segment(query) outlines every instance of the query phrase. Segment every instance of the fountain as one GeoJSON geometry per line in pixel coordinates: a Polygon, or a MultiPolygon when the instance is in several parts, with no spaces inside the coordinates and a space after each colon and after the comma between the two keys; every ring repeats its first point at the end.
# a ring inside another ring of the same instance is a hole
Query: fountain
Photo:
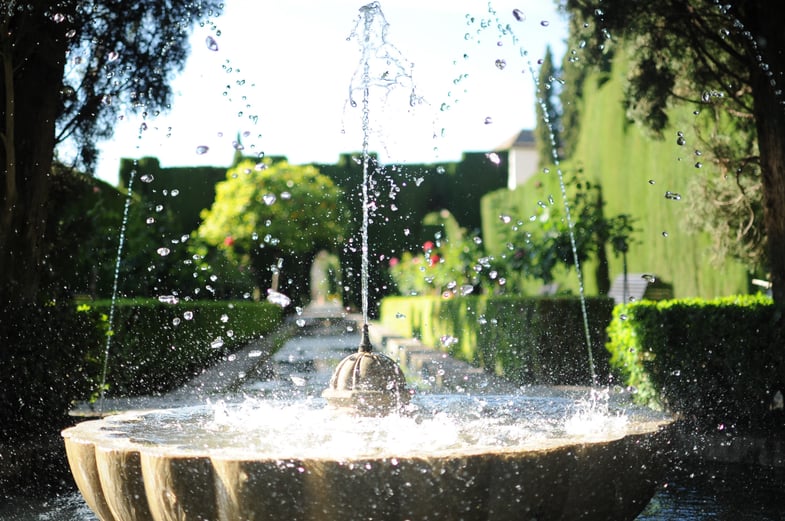
{"type": "MultiPolygon", "coordinates": [[[[363,148],[363,316],[357,325],[361,332],[360,347],[337,364],[322,394],[271,392],[269,397],[235,403],[220,403],[164,410],[130,412],[82,423],[62,432],[72,473],[86,502],[102,521],[183,520],[406,520],[564,519],[631,520],[639,513],[652,497],[663,467],[668,418],[625,407],[615,412],[581,408],[574,392],[551,390],[536,395],[523,392],[497,394],[493,385],[479,385],[470,392],[446,394],[408,391],[403,371],[391,357],[373,350],[367,307],[368,283],[368,92],[373,82],[367,54],[362,72],[363,148]]],[[[309,359],[313,367],[346,353],[345,334],[319,337],[327,357],[309,359]]],[[[373,24],[384,20],[375,2],[359,10],[366,43],[373,24]]],[[[475,377],[467,372],[461,378],[462,384],[475,377]]],[[[301,345],[289,361],[304,353],[301,345]]]]}

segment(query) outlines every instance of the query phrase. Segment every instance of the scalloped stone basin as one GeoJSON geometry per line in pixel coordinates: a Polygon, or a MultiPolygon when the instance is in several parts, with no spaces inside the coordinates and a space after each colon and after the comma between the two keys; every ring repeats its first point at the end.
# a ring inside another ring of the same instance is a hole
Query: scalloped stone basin
{"type": "Polygon", "coordinates": [[[86,502],[103,521],[244,520],[479,520],[562,519],[633,520],[649,501],[660,478],[664,461],[663,452],[670,420],[660,417],[585,416],[575,421],[573,400],[534,397],[418,395],[413,415],[367,418],[335,413],[317,399],[293,402],[263,401],[130,413],[84,422],[63,432],[70,467],[86,502]]]}

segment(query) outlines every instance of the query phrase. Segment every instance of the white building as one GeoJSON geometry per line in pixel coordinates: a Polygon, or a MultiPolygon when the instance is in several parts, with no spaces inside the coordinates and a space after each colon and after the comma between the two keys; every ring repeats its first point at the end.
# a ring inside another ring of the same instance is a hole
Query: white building
{"type": "Polygon", "coordinates": [[[539,158],[532,130],[523,130],[498,147],[495,151],[504,151],[508,152],[508,188],[512,190],[523,184],[538,171],[539,158]]]}

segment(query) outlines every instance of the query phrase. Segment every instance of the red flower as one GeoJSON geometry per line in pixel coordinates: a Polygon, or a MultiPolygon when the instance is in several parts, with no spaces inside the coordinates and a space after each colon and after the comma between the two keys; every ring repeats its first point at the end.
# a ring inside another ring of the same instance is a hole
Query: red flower
{"type": "Polygon", "coordinates": [[[433,266],[439,263],[440,259],[439,255],[434,254],[430,256],[429,261],[429,266],[433,266]]]}
{"type": "Polygon", "coordinates": [[[434,243],[431,241],[426,241],[423,245],[423,250],[427,252],[433,250],[434,248],[434,243]]]}
{"type": "Polygon", "coordinates": [[[226,236],[223,242],[225,246],[230,247],[235,243],[234,238],[231,236],[226,236]]]}

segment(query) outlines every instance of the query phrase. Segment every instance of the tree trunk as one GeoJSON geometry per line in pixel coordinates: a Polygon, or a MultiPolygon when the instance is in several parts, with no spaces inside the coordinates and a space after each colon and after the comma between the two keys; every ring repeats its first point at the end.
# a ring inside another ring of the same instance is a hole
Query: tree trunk
{"type": "Polygon", "coordinates": [[[55,122],[58,114],[67,43],[65,36],[67,23],[58,16],[44,13],[46,5],[40,5],[32,12],[0,20],[3,30],[0,36],[0,58],[2,62],[2,112],[0,116],[0,129],[3,145],[0,150],[4,180],[0,188],[0,301],[18,300],[35,301],[39,299],[39,288],[42,271],[46,269],[46,251],[47,239],[45,235],[50,172],[55,142],[55,122]]]}
{"type": "Polygon", "coordinates": [[[781,92],[785,87],[785,57],[782,53],[785,48],[785,34],[781,25],[785,17],[785,6],[776,2],[762,6],[760,11],[751,13],[749,24],[752,34],[756,35],[756,47],[750,57],[753,96],[755,101],[754,110],[757,129],[764,197],[764,220],[767,236],[767,251],[774,298],[780,317],[785,305],[785,97],[781,92]],[[761,57],[763,66],[758,66],[757,53],[761,57]]]}

